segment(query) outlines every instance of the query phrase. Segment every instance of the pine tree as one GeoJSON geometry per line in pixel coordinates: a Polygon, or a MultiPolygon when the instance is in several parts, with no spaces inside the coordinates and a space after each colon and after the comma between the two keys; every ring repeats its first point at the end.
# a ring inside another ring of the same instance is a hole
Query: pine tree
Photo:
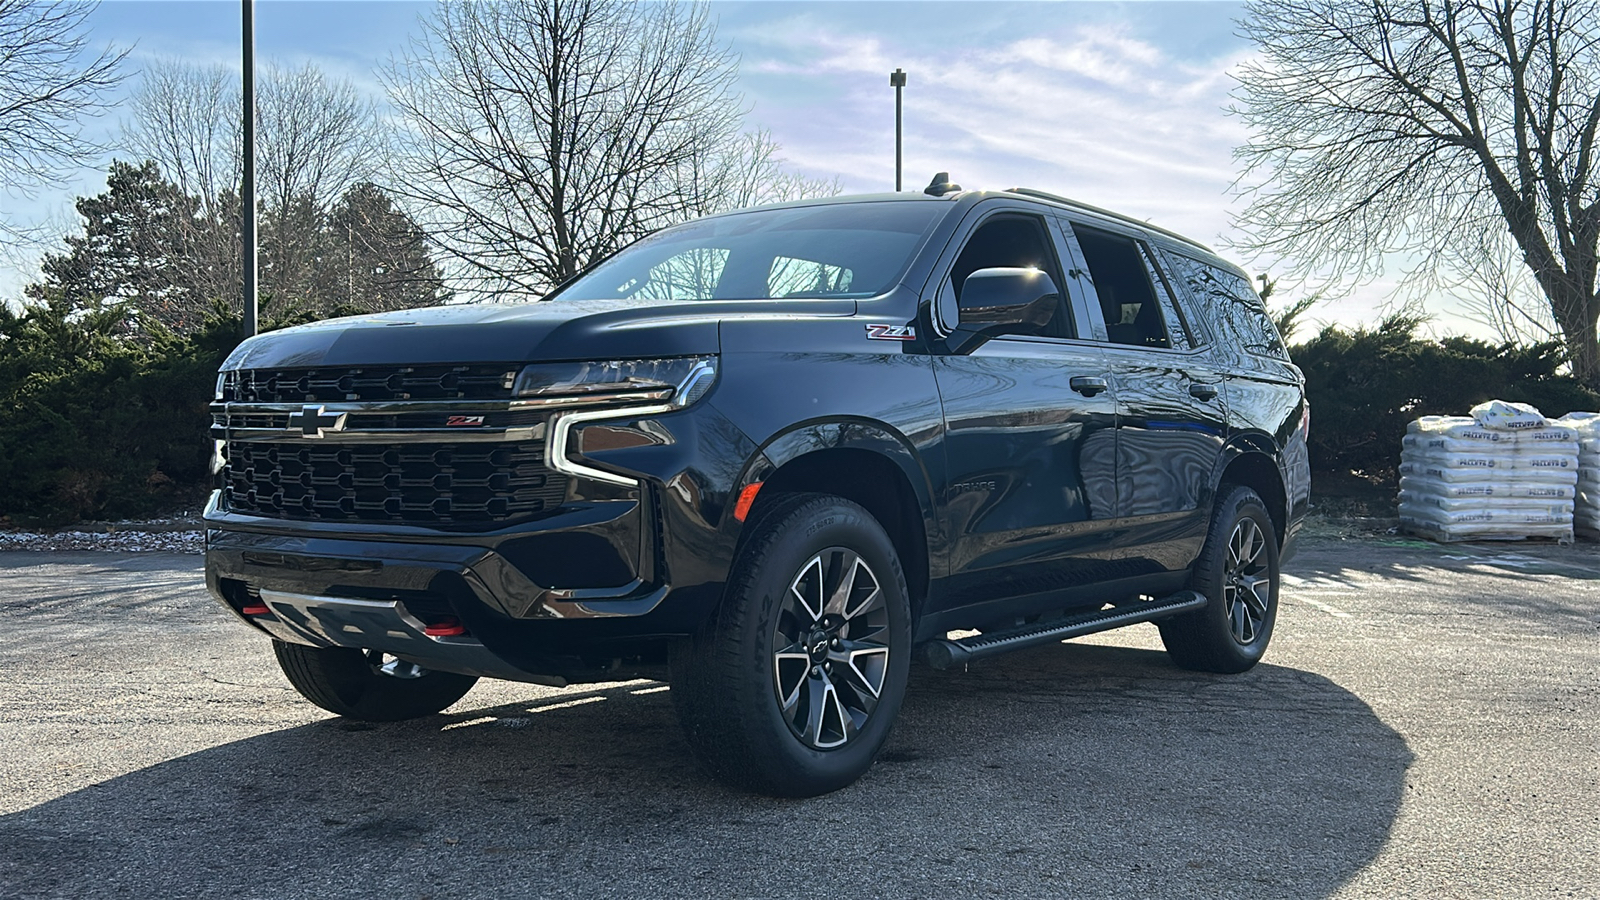
{"type": "Polygon", "coordinates": [[[373,183],[363,182],[350,187],[331,211],[325,224],[325,250],[317,295],[342,310],[364,312],[417,307],[441,303],[449,297],[428,248],[425,234],[409,216],[395,207],[389,196],[373,183]]]}

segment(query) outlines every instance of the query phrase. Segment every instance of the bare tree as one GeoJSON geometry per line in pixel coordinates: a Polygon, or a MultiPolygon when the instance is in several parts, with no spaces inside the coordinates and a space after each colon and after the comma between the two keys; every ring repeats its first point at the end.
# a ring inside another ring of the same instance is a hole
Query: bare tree
{"type": "MultiPolygon", "coordinates": [[[[387,137],[372,100],[363,96],[348,79],[332,79],[310,64],[291,70],[268,61],[261,68],[257,98],[258,175],[264,232],[274,238],[263,242],[263,285],[281,300],[315,304],[317,230],[322,218],[348,189],[372,178],[381,167],[387,137]]],[[[178,60],[159,60],[147,66],[124,125],[124,143],[141,158],[153,160],[184,195],[198,197],[203,215],[191,220],[194,228],[182,236],[191,257],[219,261],[206,269],[219,280],[207,290],[211,296],[231,296],[241,276],[238,261],[239,184],[242,172],[242,130],[238,111],[241,105],[238,73],[224,66],[202,66],[178,60]]]]}
{"type": "Polygon", "coordinates": [[[1518,344],[1535,344],[1561,341],[1561,334],[1553,318],[1550,306],[1509,235],[1501,231],[1487,231],[1475,235],[1466,233],[1442,251],[1449,255],[1448,270],[1461,273],[1456,281],[1442,285],[1443,291],[1458,301],[1468,317],[1491,328],[1501,341],[1518,344]]]}
{"type": "Polygon", "coordinates": [[[765,204],[835,195],[841,192],[842,186],[837,176],[832,179],[808,178],[785,169],[780,146],[765,128],[739,135],[715,153],[690,161],[688,169],[688,202],[690,211],[698,215],[765,204]]]}
{"type": "Polygon", "coordinates": [[[743,111],[733,89],[737,60],[718,40],[704,3],[632,3],[621,0],[515,0],[501,4],[447,2],[425,26],[425,35],[389,64],[381,75],[402,118],[395,183],[439,244],[458,261],[478,291],[541,292],[649,231],[760,193],[747,175],[773,163],[771,139],[740,137],[743,111]]]}
{"type": "Polygon", "coordinates": [[[147,64],[131,97],[128,119],[123,123],[123,145],[135,159],[156,161],[163,176],[187,195],[198,197],[210,213],[216,213],[215,205],[224,195],[238,191],[241,174],[240,80],[238,72],[221,65],[202,66],[175,59],[158,59],[147,64]]]}
{"type": "Polygon", "coordinates": [[[1457,284],[1474,272],[1474,248],[1491,247],[1498,235],[1507,235],[1557,324],[1575,374],[1588,385],[1600,388],[1600,346],[1596,342],[1600,185],[1595,178],[1600,109],[1600,5],[1590,0],[1292,0],[1251,3],[1242,26],[1261,54],[1239,70],[1238,110],[1255,135],[1235,153],[1245,166],[1239,187],[1252,200],[1239,222],[1251,236],[1244,246],[1293,262],[1283,273],[1335,283],[1365,280],[1379,273],[1388,252],[1419,260],[1412,273],[1415,284],[1457,284]]]}
{"type": "MultiPolygon", "coordinates": [[[[386,140],[374,101],[363,96],[348,79],[331,79],[310,63],[290,70],[269,61],[261,66],[257,96],[257,150],[261,203],[270,210],[285,210],[304,197],[322,208],[332,205],[350,186],[370,178],[381,165],[386,140]]],[[[157,161],[165,177],[190,194],[213,200],[238,190],[241,175],[242,135],[238,112],[241,103],[238,72],[222,65],[204,66],[171,59],[151,62],[132,98],[129,118],[124,124],[124,145],[140,158],[157,161]]]]}
{"type": "MultiPolygon", "coordinates": [[[[0,195],[29,196],[42,185],[58,183],[65,169],[87,162],[100,149],[82,135],[83,121],[105,112],[104,92],[121,82],[118,68],[128,52],[108,47],[96,54],[89,48],[85,23],[95,6],[68,2],[35,2],[31,0],[0,0],[0,195]]],[[[0,237],[20,237],[22,227],[0,217],[0,237]]]]}
{"type": "Polygon", "coordinates": [[[128,118],[123,121],[123,144],[136,160],[156,162],[161,176],[196,205],[197,215],[174,221],[168,236],[183,258],[195,261],[192,274],[195,284],[192,302],[176,328],[205,313],[210,300],[237,296],[242,277],[239,243],[239,188],[242,171],[239,73],[222,65],[198,65],[175,59],[157,59],[146,65],[130,99],[128,118]]]}
{"type": "Polygon", "coordinates": [[[270,62],[263,66],[257,100],[260,170],[264,201],[269,208],[286,208],[299,198],[306,198],[320,207],[329,207],[353,185],[370,179],[381,166],[386,146],[385,130],[379,118],[375,102],[358,91],[348,79],[331,79],[310,63],[291,70],[270,62]]]}
{"type": "Polygon", "coordinates": [[[373,179],[383,160],[386,139],[373,100],[362,96],[348,80],[330,79],[309,63],[297,69],[286,69],[269,62],[263,68],[257,99],[259,196],[277,237],[262,264],[275,272],[274,283],[302,295],[310,293],[317,278],[315,222],[351,185],[373,179]],[[297,220],[313,227],[293,227],[297,220]]]}

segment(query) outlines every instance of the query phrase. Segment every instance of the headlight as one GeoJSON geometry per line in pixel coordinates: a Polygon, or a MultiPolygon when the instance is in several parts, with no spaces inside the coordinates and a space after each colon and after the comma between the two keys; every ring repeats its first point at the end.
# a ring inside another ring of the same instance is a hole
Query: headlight
{"type": "Polygon", "coordinates": [[[572,397],[594,402],[650,402],[680,408],[696,402],[714,385],[717,373],[716,356],[672,358],[671,359],[542,363],[526,366],[518,375],[514,384],[514,394],[519,397],[572,397]]]}

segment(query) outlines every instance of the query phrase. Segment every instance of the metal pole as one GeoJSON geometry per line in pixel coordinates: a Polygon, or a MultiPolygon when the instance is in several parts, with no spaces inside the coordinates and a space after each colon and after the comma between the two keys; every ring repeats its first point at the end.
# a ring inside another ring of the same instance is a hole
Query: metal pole
{"type": "Polygon", "coordinates": [[[906,81],[906,73],[899,67],[890,75],[890,83],[895,89],[896,100],[895,121],[895,139],[896,143],[895,160],[895,192],[901,192],[902,185],[902,94],[906,81]]]}
{"type": "Polygon", "coordinates": [[[256,221],[255,144],[255,102],[253,0],[242,0],[243,52],[242,115],[243,149],[243,164],[241,194],[242,215],[243,329],[246,339],[257,334],[257,246],[256,221]]]}

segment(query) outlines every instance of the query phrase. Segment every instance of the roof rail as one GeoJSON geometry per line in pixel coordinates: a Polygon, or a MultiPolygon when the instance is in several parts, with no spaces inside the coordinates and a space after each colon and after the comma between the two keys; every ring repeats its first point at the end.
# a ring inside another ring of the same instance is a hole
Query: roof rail
{"type": "Polygon", "coordinates": [[[1129,216],[1041,190],[1023,187],[1007,188],[1007,192],[1051,201],[1103,216],[1127,222],[1159,233],[1195,247],[1215,257],[1215,251],[1203,244],[1189,237],[1129,216]]]}

